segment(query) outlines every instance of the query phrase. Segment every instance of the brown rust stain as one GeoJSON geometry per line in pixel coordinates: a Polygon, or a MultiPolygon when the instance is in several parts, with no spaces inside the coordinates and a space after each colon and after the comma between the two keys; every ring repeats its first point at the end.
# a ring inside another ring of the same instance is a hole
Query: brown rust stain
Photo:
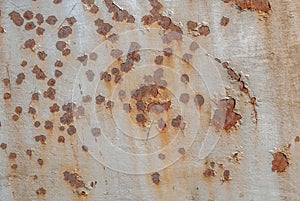
{"type": "Polygon", "coordinates": [[[267,13],[271,10],[271,6],[269,1],[267,0],[222,0],[226,3],[232,2],[236,4],[240,9],[250,9],[260,11],[267,13]]]}
{"type": "Polygon", "coordinates": [[[273,154],[274,160],[273,158],[272,165],[272,171],[278,172],[281,173],[279,172],[284,172],[288,166],[289,165],[287,157],[284,153],[280,152],[277,152],[273,154]]]}

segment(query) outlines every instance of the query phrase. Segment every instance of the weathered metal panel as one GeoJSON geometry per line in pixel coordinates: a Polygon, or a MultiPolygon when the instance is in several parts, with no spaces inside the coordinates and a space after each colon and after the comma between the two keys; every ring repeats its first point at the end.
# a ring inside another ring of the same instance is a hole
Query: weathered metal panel
{"type": "Polygon", "coordinates": [[[0,59],[1,96],[0,123],[0,200],[182,200],[299,200],[299,132],[300,104],[299,93],[300,11],[300,2],[288,0],[278,1],[254,0],[250,1],[240,0],[197,1],[192,0],[104,1],[85,0],[79,1],[56,0],[50,1],[31,0],[0,1],[0,59]]]}

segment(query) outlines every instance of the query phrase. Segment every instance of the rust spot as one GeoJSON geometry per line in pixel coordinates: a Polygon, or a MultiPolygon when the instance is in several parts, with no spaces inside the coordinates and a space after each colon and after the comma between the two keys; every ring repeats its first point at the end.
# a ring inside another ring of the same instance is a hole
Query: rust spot
{"type": "Polygon", "coordinates": [[[179,148],[178,151],[181,155],[184,155],[185,153],[185,149],[183,148],[179,148]]]}
{"type": "Polygon", "coordinates": [[[4,33],[5,31],[5,29],[4,28],[0,26],[0,33],[4,33]]]}
{"type": "Polygon", "coordinates": [[[29,107],[28,113],[32,115],[35,115],[36,113],[36,109],[32,107],[29,107]]]}
{"type": "Polygon", "coordinates": [[[4,150],[7,148],[7,144],[5,143],[1,143],[0,147],[3,151],[4,150]]]}
{"type": "Polygon", "coordinates": [[[19,120],[19,116],[15,114],[12,116],[12,120],[15,121],[19,120]]]}
{"type": "Polygon", "coordinates": [[[71,26],[73,26],[77,21],[75,17],[69,17],[71,18],[66,18],[67,23],[71,26]]]}
{"type": "Polygon", "coordinates": [[[45,120],[44,128],[47,130],[52,130],[53,128],[53,122],[52,122],[48,120],[46,122],[45,120]]]}
{"type": "Polygon", "coordinates": [[[211,168],[207,168],[204,172],[203,174],[205,177],[209,177],[216,176],[216,172],[211,168]]]}
{"type": "Polygon", "coordinates": [[[26,48],[28,48],[32,50],[33,52],[34,50],[33,49],[35,45],[36,44],[34,39],[29,39],[25,41],[24,46],[26,48]]]}
{"type": "Polygon", "coordinates": [[[198,26],[197,22],[189,21],[188,20],[187,25],[188,31],[196,31],[198,26]]]}
{"type": "Polygon", "coordinates": [[[182,60],[187,63],[189,63],[191,60],[193,56],[194,55],[186,53],[182,56],[182,60]]]}
{"type": "Polygon", "coordinates": [[[189,49],[192,51],[194,51],[198,49],[199,48],[199,44],[197,42],[193,41],[190,45],[189,49]]]}
{"type": "Polygon", "coordinates": [[[78,174],[79,173],[73,173],[68,171],[64,171],[63,173],[64,177],[64,180],[68,182],[72,187],[79,188],[85,187],[85,184],[81,178],[78,174]]]}
{"type": "Polygon", "coordinates": [[[46,23],[48,23],[50,25],[55,25],[58,20],[57,19],[55,16],[51,15],[52,16],[48,16],[47,20],[46,18],[46,23]]]}
{"type": "Polygon", "coordinates": [[[207,36],[210,32],[210,30],[208,26],[206,25],[201,25],[198,30],[199,34],[202,35],[207,36]]]}
{"type": "Polygon", "coordinates": [[[11,98],[11,94],[7,92],[6,93],[5,92],[3,96],[4,100],[7,100],[11,98]]]}
{"type": "Polygon", "coordinates": [[[21,64],[22,67],[25,67],[27,65],[27,61],[23,60],[21,64]]]}
{"type": "Polygon", "coordinates": [[[54,100],[55,98],[56,90],[54,88],[50,87],[45,91],[44,92],[43,94],[44,98],[49,98],[50,100],[54,100]]]}
{"type": "Polygon", "coordinates": [[[53,0],[54,5],[55,4],[59,4],[62,3],[62,0],[53,0]]]}
{"type": "Polygon", "coordinates": [[[21,15],[17,12],[15,11],[11,11],[13,12],[9,13],[9,16],[10,18],[16,26],[22,26],[24,22],[24,20],[21,15]]]}
{"type": "Polygon", "coordinates": [[[164,160],[166,158],[165,154],[161,153],[159,153],[158,156],[159,159],[164,160]]]}
{"type": "Polygon", "coordinates": [[[24,12],[23,16],[26,20],[30,20],[33,19],[33,12],[28,10],[24,12]]]}
{"type": "Polygon", "coordinates": [[[230,171],[228,170],[224,170],[223,175],[224,182],[225,181],[227,181],[231,180],[230,175],[230,171]]]}
{"type": "Polygon", "coordinates": [[[153,183],[157,185],[159,184],[160,180],[160,174],[158,172],[154,172],[156,173],[151,174],[151,178],[153,183]]]}
{"type": "Polygon", "coordinates": [[[37,129],[41,124],[39,121],[35,121],[34,124],[34,125],[37,129]]]}
{"type": "Polygon", "coordinates": [[[123,105],[123,109],[124,111],[129,113],[130,111],[131,113],[131,109],[132,109],[129,103],[124,103],[123,105]]]}
{"type": "Polygon", "coordinates": [[[119,38],[120,37],[116,34],[114,33],[110,35],[107,37],[107,41],[108,40],[113,43],[117,42],[119,38]]]}
{"type": "Polygon", "coordinates": [[[40,60],[44,61],[47,56],[47,54],[43,51],[39,51],[37,54],[40,60]]]}
{"type": "Polygon", "coordinates": [[[37,19],[37,23],[40,25],[44,22],[44,18],[42,14],[39,13],[35,15],[36,19],[37,19]]]}
{"type": "Polygon", "coordinates": [[[86,55],[81,56],[77,57],[77,59],[80,63],[81,62],[82,65],[85,66],[86,66],[88,58],[88,56],[86,55]]]}
{"type": "Polygon", "coordinates": [[[227,26],[229,22],[230,21],[228,17],[223,16],[221,19],[220,24],[223,26],[227,26]]]}
{"type": "Polygon", "coordinates": [[[39,135],[34,137],[36,141],[37,142],[41,142],[41,144],[46,144],[46,136],[44,135],[39,135]]]}
{"type": "Polygon", "coordinates": [[[33,22],[29,22],[25,24],[25,30],[27,30],[28,31],[36,28],[36,26],[33,22]]]}
{"type": "Polygon", "coordinates": [[[58,38],[67,38],[71,33],[72,35],[72,28],[69,26],[62,26],[59,30],[57,36],[58,34],[58,38]]]}
{"type": "Polygon", "coordinates": [[[274,161],[273,159],[272,164],[272,171],[280,172],[284,172],[289,164],[288,161],[287,157],[284,153],[280,152],[277,152],[273,154],[274,161]]]}
{"type": "Polygon", "coordinates": [[[163,62],[163,56],[156,56],[155,60],[154,61],[156,65],[161,65],[163,62]]]}
{"type": "Polygon", "coordinates": [[[15,109],[15,111],[19,116],[22,112],[22,107],[21,106],[17,106],[15,109]]]}
{"type": "Polygon", "coordinates": [[[90,82],[94,80],[95,75],[93,71],[92,70],[88,70],[87,72],[86,70],[86,75],[89,82],[90,80],[90,82]]]}
{"type": "Polygon", "coordinates": [[[33,151],[29,149],[26,150],[26,155],[30,156],[31,158],[32,154],[33,151]]]}
{"type": "Polygon", "coordinates": [[[65,137],[63,136],[59,136],[57,141],[59,142],[57,143],[65,143],[65,137]]]}
{"type": "Polygon", "coordinates": [[[92,127],[91,132],[94,137],[99,137],[101,135],[101,131],[100,128],[93,128],[92,127]]]}
{"type": "Polygon", "coordinates": [[[9,159],[13,160],[17,158],[17,154],[13,152],[12,151],[9,155],[9,159]]]}
{"type": "Polygon", "coordinates": [[[59,106],[57,103],[54,103],[53,105],[49,107],[51,113],[59,112],[60,107],[59,106]]]}
{"type": "Polygon", "coordinates": [[[36,30],[36,34],[40,36],[44,34],[45,29],[41,27],[38,27],[36,30]]]}
{"type": "Polygon", "coordinates": [[[168,57],[172,56],[172,52],[173,53],[171,48],[164,48],[163,50],[164,56],[168,57]]]}
{"type": "Polygon", "coordinates": [[[17,164],[14,164],[10,167],[15,170],[16,168],[17,170],[17,164]]]}
{"type": "Polygon", "coordinates": [[[181,77],[181,82],[184,82],[182,83],[187,84],[189,81],[189,76],[186,74],[182,74],[181,77]]]}
{"type": "Polygon", "coordinates": [[[99,11],[99,10],[98,6],[94,5],[90,8],[89,12],[90,10],[90,13],[95,14],[99,11]]]}
{"type": "Polygon", "coordinates": [[[57,50],[62,51],[67,47],[67,46],[66,42],[62,41],[58,41],[57,40],[56,45],[57,50]]]}
{"type": "Polygon", "coordinates": [[[10,80],[8,78],[4,78],[3,81],[3,82],[6,87],[10,85],[10,80]]]}
{"type": "Polygon", "coordinates": [[[36,193],[38,195],[45,195],[46,194],[46,190],[42,187],[38,189],[37,188],[36,193]]]}
{"type": "Polygon", "coordinates": [[[32,100],[34,100],[38,101],[39,99],[39,93],[33,93],[32,96],[32,100]]]}
{"type": "Polygon", "coordinates": [[[227,99],[223,99],[219,101],[218,109],[216,110],[212,119],[212,123],[218,130],[222,128],[227,131],[229,131],[232,127],[236,125],[236,124],[242,117],[241,115],[235,112],[234,111],[236,103],[235,99],[231,98],[227,99]]]}
{"type": "Polygon", "coordinates": [[[182,103],[187,104],[189,102],[190,96],[190,95],[186,93],[182,93],[179,98],[179,99],[182,103]]]}
{"type": "Polygon", "coordinates": [[[195,94],[194,101],[195,105],[199,108],[201,108],[201,107],[204,103],[204,98],[201,94],[197,94],[196,96],[195,94]]]}
{"type": "Polygon", "coordinates": [[[55,70],[55,77],[58,78],[62,76],[62,72],[58,70],[55,70]]]}
{"type": "Polygon", "coordinates": [[[295,142],[299,142],[300,141],[300,137],[298,136],[296,136],[294,140],[295,142]]]}
{"type": "Polygon", "coordinates": [[[90,7],[95,3],[95,0],[81,0],[82,3],[90,7]]]}
{"type": "Polygon", "coordinates": [[[37,161],[40,166],[41,166],[45,163],[44,162],[40,157],[37,161]]]}
{"type": "Polygon", "coordinates": [[[75,126],[72,125],[68,127],[70,128],[67,129],[67,133],[70,135],[72,135],[76,133],[76,129],[75,126]]]}
{"type": "Polygon", "coordinates": [[[112,49],[111,54],[110,54],[113,58],[118,59],[122,56],[123,52],[122,50],[118,49],[112,49]]]}
{"type": "Polygon", "coordinates": [[[86,145],[82,145],[82,149],[84,152],[88,152],[88,147],[86,145]]]}
{"type": "Polygon", "coordinates": [[[105,23],[102,19],[98,18],[98,19],[94,21],[96,27],[97,25],[98,29],[96,30],[98,34],[103,35],[104,35],[104,36],[108,34],[113,27],[109,23],[105,23]]]}

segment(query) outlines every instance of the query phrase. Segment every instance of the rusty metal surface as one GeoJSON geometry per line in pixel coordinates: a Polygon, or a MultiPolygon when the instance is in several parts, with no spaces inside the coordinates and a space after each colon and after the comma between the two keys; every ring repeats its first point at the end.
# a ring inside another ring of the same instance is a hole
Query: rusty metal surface
{"type": "Polygon", "coordinates": [[[299,96],[300,6],[299,1],[234,0],[200,1],[192,0],[106,1],[80,0],[29,1],[0,1],[0,70],[1,88],[0,117],[0,200],[146,200],[211,200],[300,200],[299,134],[300,102],[299,96]]]}

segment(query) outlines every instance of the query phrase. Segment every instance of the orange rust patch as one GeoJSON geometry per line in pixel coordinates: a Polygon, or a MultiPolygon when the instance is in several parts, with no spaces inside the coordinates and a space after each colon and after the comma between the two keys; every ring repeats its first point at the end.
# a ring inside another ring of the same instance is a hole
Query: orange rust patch
{"type": "Polygon", "coordinates": [[[218,109],[216,110],[214,115],[212,119],[212,123],[219,131],[219,129],[223,129],[227,131],[231,129],[232,127],[236,125],[236,124],[242,117],[241,115],[235,112],[234,113],[235,103],[236,105],[235,99],[231,98],[227,99],[223,99],[219,101],[218,109]]]}
{"type": "Polygon", "coordinates": [[[81,178],[78,173],[73,173],[68,171],[64,171],[63,173],[64,177],[64,180],[68,182],[72,187],[79,188],[85,187],[85,184],[81,178]]]}
{"type": "Polygon", "coordinates": [[[280,152],[276,152],[273,156],[274,160],[272,162],[272,171],[280,172],[284,172],[289,164],[288,161],[287,157],[284,153],[280,152]]]}

